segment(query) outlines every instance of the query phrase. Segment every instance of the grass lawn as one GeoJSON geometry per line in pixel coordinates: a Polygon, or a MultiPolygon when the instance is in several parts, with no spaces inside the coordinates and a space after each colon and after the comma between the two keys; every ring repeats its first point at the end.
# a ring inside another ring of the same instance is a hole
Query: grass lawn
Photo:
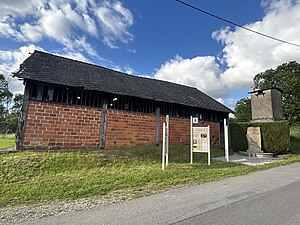
{"type": "MultiPolygon", "coordinates": [[[[164,171],[161,170],[161,147],[144,147],[110,150],[102,150],[60,151],[38,152],[21,152],[4,155],[0,155],[0,206],[27,204],[32,204],[46,201],[61,200],[69,200],[83,198],[92,198],[104,196],[114,196],[114,192],[125,199],[145,195],[155,190],[160,190],[175,186],[191,184],[197,184],[221,179],[228,177],[247,174],[247,173],[289,163],[300,161],[300,155],[292,154],[287,156],[287,161],[256,167],[223,162],[216,161],[212,160],[212,166],[207,166],[207,155],[203,153],[194,153],[194,165],[189,165],[189,146],[171,146],[169,152],[169,167],[164,171]]],[[[222,150],[214,149],[211,155],[216,156],[224,153],[222,150]]]]}
{"type": "Polygon", "coordinates": [[[11,148],[15,146],[15,134],[8,134],[8,136],[7,134],[4,138],[3,135],[0,135],[0,150],[3,149],[11,148]]]}

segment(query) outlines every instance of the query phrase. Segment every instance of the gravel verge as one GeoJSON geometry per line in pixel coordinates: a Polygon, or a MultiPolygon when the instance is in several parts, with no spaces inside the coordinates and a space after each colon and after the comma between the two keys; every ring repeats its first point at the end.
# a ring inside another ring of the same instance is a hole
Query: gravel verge
{"type": "Polygon", "coordinates": [[[38,204],[32,205],[11,206],[5,207],[0,208],[0,225],[18,224],[19,223],[35,220],[51,216],[69,213],[71,212],[85,210],[100,206],[115,204],[123,201],[128,200],[165,191],[166,190],[153,191],[149,190],[146,186],[145,188],[134,190],[121,190],[115,191],[109,194],[104,197],[96,199],[82,199],[70,201],[62,201],[46,202],[38,204]]]}

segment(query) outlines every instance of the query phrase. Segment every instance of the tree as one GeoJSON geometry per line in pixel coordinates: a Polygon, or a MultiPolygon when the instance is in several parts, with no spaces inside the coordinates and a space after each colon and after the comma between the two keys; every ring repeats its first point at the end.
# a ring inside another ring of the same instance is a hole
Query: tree
{"type": "Polygon", "coordinates": [[[16,94],[13,99],[13,103],[12,108],[11,107],[12,112],[20,112],[20,109],[22,105],[23,101],[23,94],[16,94]]]}
{"type": "Polygon", "coordinates": [[[289,120],[290,124],[300,124],[300,66],[297,62],[293,61],[291,62],[282,64],[275,69],[265,70],[267,71],[257,74],[254,78],[254,88],[256,89],[279,88],[284,92],[282,92],[283,106],[283,110],[284,118],[289,120]]]}
{"type": "Polygon", "coordinates": [[[0,122],[2,117],[2,120],[6,114],[7,116],[8,111],[8,107],[13,95],[9,90],[8,87],[8,82],[5,78],[4,75],[0,74],[0,122]]]}
{"type": "Polygon", "coordinates": [[[243,98],[237,102],[235,108],[235,117],[234,121],[239,122],[249,122],[251,119],[251,100],[248,98],[243,98]]]}
{"type": "Polygon", "coordinates": [[[16,129],[20,112],[20,107],[22,103],[23,95],[18,94],[13,99],[13,95],[9,90],[9,82],[5,79],[4,75],[0,74],[0,133],[3,132],[7,132],[9,129],[9,132],[14,132],[16,129]]]}

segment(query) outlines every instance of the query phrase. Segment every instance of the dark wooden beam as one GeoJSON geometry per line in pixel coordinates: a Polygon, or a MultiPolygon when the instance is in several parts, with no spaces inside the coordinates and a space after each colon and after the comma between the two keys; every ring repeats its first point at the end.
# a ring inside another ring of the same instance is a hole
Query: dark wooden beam
{"type": "Polygon", "coordinates": [[[107,114],[107,108],[108,104],[106,98],[103,102],[102,109],[102,118],[101,122],[100,139],[100,149],[104,149],[105,148],[106,136],[106,130],[107,114]]]}
{"type": "Polygon", "coordinates": [[[24,81],[25,88],[24,92],[23,103],[21,108],[21,112],[16,132],[16,148],[17,150],[21,150],[22,148],[24,138],[24,134],[25,124],[27,119],[29,103],[30,96],[31,84],[28,82],[24,81]]]}
{"type": "Polygon", "coordinates": [[[156,111],[156,145],[158,146],[160,143],[160,108],[161,107],[157,106],[156,111]]]}

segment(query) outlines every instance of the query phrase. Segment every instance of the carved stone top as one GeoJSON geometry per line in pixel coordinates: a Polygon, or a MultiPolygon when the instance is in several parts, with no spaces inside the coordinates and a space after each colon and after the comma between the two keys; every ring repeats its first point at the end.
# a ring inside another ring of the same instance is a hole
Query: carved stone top
{"type": "Polygon", "coordinates": [[[260,90],[259,90],[251,92],[251,101],[252,121],[255,122],[271,122],[275,120],[282,120],[283,118],[281,98],[281,91],[275,88],[260,90]]]}

